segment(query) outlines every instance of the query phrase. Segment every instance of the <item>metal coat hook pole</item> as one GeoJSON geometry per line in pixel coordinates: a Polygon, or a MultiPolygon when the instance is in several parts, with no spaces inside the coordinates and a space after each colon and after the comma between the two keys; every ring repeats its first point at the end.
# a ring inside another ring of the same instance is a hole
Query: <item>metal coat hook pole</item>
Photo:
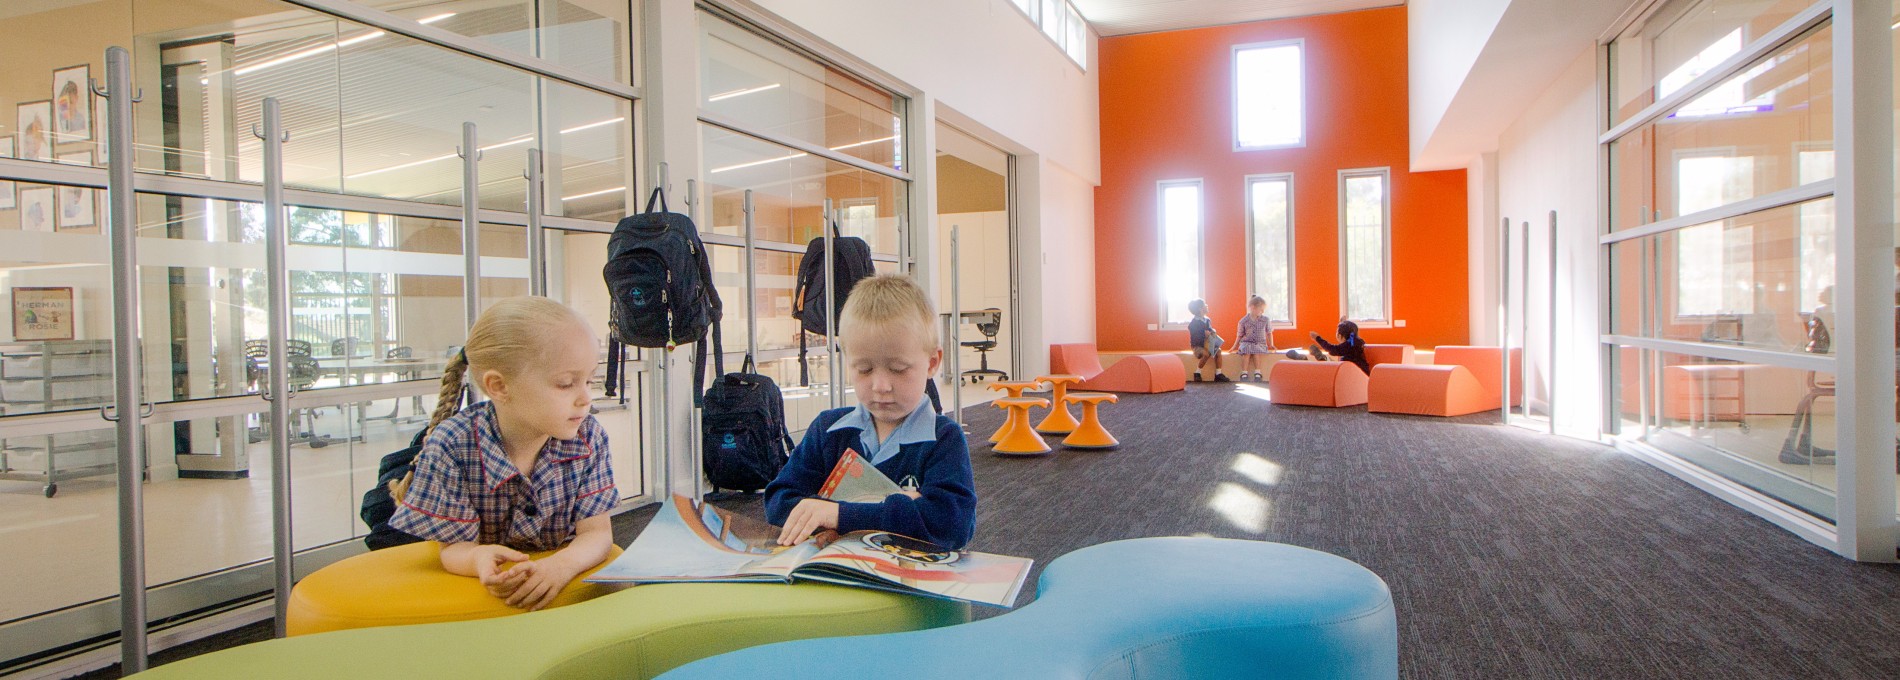
{"type": "MultiPolygon", "coordinates": [[[[261,126],[257,124],[253,124],[251,131],[252,135],[258,139],[263,140],[267,138],[263,132],[261,126]]],[[[289,132],[285,130],[281,135],[280,141],[286,143],[290,140],[291,136],[289,132]]]]}
{"type": "MultiPolygon", "coordinates": [[[[110,99],[111,96],[105,87],[100,86],[97,79],[88,77],[88,88],[95,94],[101,97],[110,99]]],[[[142,88],[137,88],[131,102],[140,104],[143,100],[143,92],[142,88]]]]}
{"type": "MultiPolygon", "coordinates": [[[[113,405],[100,406],[100,417],[104,420],[111,422],[118,422],[119,416],[114,413],[117,407],[113,405]]],[[[155,405],[150,402],[146,402],[141,405],[140,412],[140,419],[150,418],[155,412],[155,405]]]]}

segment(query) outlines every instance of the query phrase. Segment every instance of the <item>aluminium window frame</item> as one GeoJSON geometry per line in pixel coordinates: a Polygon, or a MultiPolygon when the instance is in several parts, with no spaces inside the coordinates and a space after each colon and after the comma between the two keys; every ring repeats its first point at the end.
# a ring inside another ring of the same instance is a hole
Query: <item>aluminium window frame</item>
{"type": "Polygon", "coordinates": [[[1352,321],[1362,328],[1386,328],[1394,326],[1392,271],[1392,207],[1394,200],[1390,166],[1343,169],[1338,171],[1337,192],[1338,201],[1339,287],[1339,309],[1341,317],[1352,321]],[[1382,304],[1383,319],[1352,318],[1350,312],[1348,226],[1347,219],[1347,183],[1350,178],[1379,177],[1383,183],[1381,207],[1382,304]]]}
{"type": "MultiPolygon", "coordinates": [[[[1166,191],[1173,187],[1191,186],[1196,189],[1198,208],[1196,213],[1197,223],[1194,229],[1196,240],[1195,253],[1198,264],[1197,296],[1204,298],[1207,278],[1206,273],[1206,198],[1205,177],[1162,179],[1156,182],[1156,251],[1158,262],[1157,273],[1165,278],[1167,270],[1167,250],[1166,191]]],[[[1188,323],[1170,323],[1168,301],[1164,287],[1158,289],[1156,329],[1161,330],[1187,330],[1188,323]]]]}
{"type": "Polygon", "coordinates": [[[1295,174],[1292,170],[1287,172],[1251,174],[1243,177],[1243,187],[1245,206],[1246,263],[1247,289],[1250,295],[1259,293],[1256,247],[1254,192],[1253,184],[1280,181],[1285,183],[1286,211],[1285,225],[1287,254],[1286,267],[1287,276],[1286,297],[1287,318],[1283,320],[1270,319],[1270,328],[1292,328],[1297,326],[1297,288],[1296,263],[1295,174]]]}
{"type": "Polygon", "coordinates": [[[1232,45],[1230,49],[1229,67],[1230,75],[1230,88],[1233,152],[1303,148],[1307,147],[1307,85],[1304,38],[1289,38],[1285,39],[1232,45]],[[1241,139],[1240,91],[1241,83],[1238,62],[1241,52],[1246,51],[1284,47],[1291,45],[1297,49],[1299,68],[1299,133],[1297,141],[1283,144],[1245,145],[1241,139]]]}

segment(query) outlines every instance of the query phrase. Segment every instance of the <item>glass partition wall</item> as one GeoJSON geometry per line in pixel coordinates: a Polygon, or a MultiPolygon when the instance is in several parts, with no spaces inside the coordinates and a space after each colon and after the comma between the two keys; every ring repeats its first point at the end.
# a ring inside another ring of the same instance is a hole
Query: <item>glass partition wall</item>
{"type": "MultiPolygon", "coordinates": [[[[903,270],[909,233],[910,172],[905,157],[906,99],[722,15],[700,12],[700,140],[704,163],[705,202],[698,221],[711,252],[714,276],[726,308],[723,342],[730,371],[752,350],[760,373],[772,377],[784,392],[786,422],[796,433],[833,402],[830,356],[826,337],[804,333],[794,313],[798,266],[809,242],[823,235],[827,206],[840,235],[864,238],[879,272],[903,270]]],[[[853,404],[845,384],[836,404],[853,404]]]]}
{"type": "MultiPolygon", "coordinates": [[[[0,81],[0,181],[0,283],[17,309],[39,309],[41,323],[0,327],[0,530],[22,558],[0,590],[0,669],[71,651],[113,636],[118,579],[114,432],[98,408],[112,401],[113,309],[106,224],[104,100],[87,92],[86,77],[103,81],[106,46],[130,49],[143,99],[134,109],[141,386],[155,413],[145,426],[146,578],[152,619],[177,619],[270,593],[271,470],[262,352],[268,340],[261,141],[252,134],[266,97],[279,100],[285,129],[291,358],[293,527],[300,573],[361,549],[358,507],[382,456],[407,445],[434,407],[443,366],[466,338],[465,295],[482,305],[529,292],[526,150],[543,150],[548,293],[590,318],[605,356],[607,302],[599,278],[608,230],[629,210],[636,187],[635,2],[339,1],[335,15],[276,0],[98,0],[0,12],[10,62],[0,81]],[[461,146],[464,122],[478,126],[478,251],[465,253],[461,146]],[[428,43],[397,32],[423,25],[471,39],[428,43]],[[469,259],[479,261],[479,281],[466,280],[469,259]]],[[[650,495],[643,366],[631,361],[612,387],[603,362],[596,388],[621,497],[631,500],[650,495]]]]}
{"type": "MultiPolygon", "coordinates": [[[[1859,229],[1891,230],[1891,224],[1856,224],[1835,211],[1837,183],[1854,179],[1836,160],[1836,103],[1848,74],[1835,70],[1838,18],[1830,1],[1731,2],[1726,0],[1681,0],[1660,4],[1604,48],[1605,132],[1600,140],[1606,165],[1604,255],[1607,298],[1607,425],[1610,430],[1778,506],[1799,511],[1794,522],[1832,530],[1844,508],[1840,442],[1851,442],[1836,419],[1839,401],[1855,396],[1837,388],[1838,365],[1849,357],[1834,301],[1842,290],[1883,299],[1894,294],[1891,270],[1850,279],[1836,256],[1859,229]]],[[[1889,24],[1894,17],[1884,13],[1859,19],[1889,24]]],[[[1852,356],[1868,358],[1884,350],[1864,347],[1852,356]]],[[[1862,466],[1856,474],[1892,474],[1862,466]]],[[[1877,397],[1891,408],[1891,394],[1877,397]]]]}

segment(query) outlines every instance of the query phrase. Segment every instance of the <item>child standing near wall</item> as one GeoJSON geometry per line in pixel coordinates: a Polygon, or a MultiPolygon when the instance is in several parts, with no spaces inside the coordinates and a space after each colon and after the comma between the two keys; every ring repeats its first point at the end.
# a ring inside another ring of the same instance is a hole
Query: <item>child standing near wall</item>
{"type": "Polygon", "coordinates": [[[1240,379],[1262,380],[1261,366],[1263,357],[1275,351],[1271,334],[1270,321],[1265,315],[1267,302],[1260,295],[1251,295],[1248,302],[1248,313],[1238,321],[1236,336],[1236,352],[1241,358],[1240,379]]]}
{"type": "Polygon", "coordinates": [[[1214,382],[1225,382],[1229,381],[1221,371],[1221,349],[1224,341],[1212,328],[1206,303],[1203,299],[1193,299],[1188,304],[1188,309],[1195,316],[1188,325],[1191,346],[1197,361],[1197,367],[1193,377],[1196,382],[1202,381],[1201,371],[1206,368],[1211,358],[1214,370],[1214,382]]]}

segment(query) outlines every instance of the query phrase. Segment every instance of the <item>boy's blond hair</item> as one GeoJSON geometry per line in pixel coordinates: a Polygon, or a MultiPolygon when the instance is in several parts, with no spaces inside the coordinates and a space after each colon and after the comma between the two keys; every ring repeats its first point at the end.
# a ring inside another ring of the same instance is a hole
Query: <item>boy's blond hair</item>
{"type": "Polygon", "coordinates": [[[465,346],[446,366],[437,407],[429,423],[429,429],[458,412],[462,405],[462,383],[468,374],[494,369],[504,376],[515,376],[546,352],[546,333],[556,329],[565,330],[568,323],[586,328],[586,321],[576,311],[561,303],[548,298],[523,296],[500,300],[481,313],[470,330],[465,346]]]}
{"type": "Polygon", "coordinates": [[[839,321],[840,332],[846,332],[861,326],[881,326],[899,325],[911,331],[916,338],[921,339],[926,351],[936,351],[942,348],[936,328],[936,313],[924,290],[913,280],[907,276],[896,274],[882,274],[859,281],[851,290],[841,313],[839,321]]]}

